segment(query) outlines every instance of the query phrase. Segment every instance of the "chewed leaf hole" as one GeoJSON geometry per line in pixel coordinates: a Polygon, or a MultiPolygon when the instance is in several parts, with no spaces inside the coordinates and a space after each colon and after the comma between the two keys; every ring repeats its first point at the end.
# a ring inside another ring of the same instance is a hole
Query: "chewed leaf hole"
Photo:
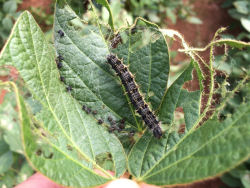
{"type": "Polygon", "coordinates": [[[172,128],[180,134],[183,134],[185,131],[185,122],[183,108],[181,107],[177,107],[174,113],[174,128],[172,128]]]}
{"type": "Polygon", "coordinates": [[[192,78],[184,83],[183,88],[184,89],[188,90],[190,92],[199,90],[200,88],[198,77],[197,72],[198,71],[194,70],[192,72],[192,78]]]}

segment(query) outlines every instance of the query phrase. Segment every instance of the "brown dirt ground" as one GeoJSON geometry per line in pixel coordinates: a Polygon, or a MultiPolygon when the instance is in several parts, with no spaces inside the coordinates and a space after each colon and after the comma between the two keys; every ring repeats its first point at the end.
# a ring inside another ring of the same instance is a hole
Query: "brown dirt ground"
{"type": "MultiPolygon", "coordinates": [[[[209,42],[213,37],[217,29],[223,26],[225,27],[229,26],[232,20],[224,9],[220,8],[220,4],[224,1],[222,0],[216,0],[218,1],[210,0],[197,0],[194,4],[194,9],[197,15],[204,23],[200,25],[196,25],[188,23],[183,20],[178,20],[176,24],[168,24],[168,28],[177,30],[182,34],[187,42],[191,45],[195,47],[202,47],[209,43],[209,42]]],[[[51,10],[51,4],[53,0],[39,0],[41,1],[33,0],[23,0],[23,3],[19,6],[19,10],[26,10],[31,7],[39,7],[43,8],[48,14],[51,10]]],[[[208,180],[184,186],[178,186],[175,188],[213,188],[226,187],[218,177],[214,179],[208,180]]],[[[179,54],[173,61],[177,62],[185,60],[187,57],[183,54],[179,54]]],[[[6,91],[2,91],[0,94],[0,105],[3,100],[6,91]]],[[[171,49],[174,50],[180,48],[180,44],[176,43],[175,42],[171,49]]],[[[207,52],[202,54],[206,61],[209,57],[207,52]]],[[[11,76],[16,76],[15,70],[13,72],[11,76]]],[[[198,86],[188,86],[194,89],[198,86]]],[[[6,80],[6,78],[0,78],[2,80],[6,80]]]]}
{"type": "Polygon", "coordinates": [[[51,13],[51,9],[52,1],[54,0],[23,0],[22,4],[19,5],[18,9],[21,10],[29,10],[31,6],[32,7],[41,8],[45,10],[47,14],[48,13],[51,13]]]}
{"type": "MultiPolygon", "coordinates": [[[[231,17],[228,15],[227,10],[221,8],[221,4],[226,0],[196,0],[194,3],[194,10],[196,13],[196,17],[200,18],[203,23],[199,25],[189,23],[184,20],[178,19],[176,24],[173,24],[167,20],[166,21],[168,24],[168,28],[176,30],[182,34],[190,46],[197,47],[205,47],[212,39],[215,33],[219,28],[223,27],[227,27],[229,32],[234,34],[239,31],[233,30],[230,26],[233,21],[231,17]]],[[[173,61],[181,61],[187,58],[185,54],[179,54],[173,61]]],[[[171,49],[176,50],[181,47],[179,43],[174,43],[171,49]]],[[[203,56],[207,61],[209,56],[208,53],[203,53],[203,56]]],[[[186,1],[188,0],[183,0],[186,1]]]]}

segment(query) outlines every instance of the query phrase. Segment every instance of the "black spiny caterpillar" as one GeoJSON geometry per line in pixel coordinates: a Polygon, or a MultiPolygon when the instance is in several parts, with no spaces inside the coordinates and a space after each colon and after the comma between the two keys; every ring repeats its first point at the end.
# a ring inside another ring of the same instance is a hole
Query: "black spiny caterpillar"
{"type": "Polygon", "coordinates": [[[148,127],[148,128],[153,130],[153,134],[156,138],[160,138],[162,135],[162,131],[159,124],[160,124],[156,117],[149,108],[149,107],[145,102],[142,96],[139,92],[138,87],[135,82],[134,78],[128,69],[122,62],[122,61],[118,59],[115,55],[111,54],[107,56],[107,60],[108,62],[112,67],[120,78],[122,82],[122,83],[126,89],[128,95],[137,112],[140,114],[143,120],[148,127]]]}

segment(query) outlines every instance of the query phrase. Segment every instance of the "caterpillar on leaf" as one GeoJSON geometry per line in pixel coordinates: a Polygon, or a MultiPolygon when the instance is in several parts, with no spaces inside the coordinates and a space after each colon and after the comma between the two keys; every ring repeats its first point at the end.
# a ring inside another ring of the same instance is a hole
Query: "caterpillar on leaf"
{"type": "Polygon", "coordinates": [[[132,104],[133,104],[136,110],[140,115],[144,122],[153,133],[154,136],[159,139],[162,135],[162,131],[160,126],[160,122],[156,119],[156,117],[150,109],[148,105],[147,105],[139,91],[134,78],[131,72],[129,71],[127,66],[123,64],[123,62],[117,58],[114,54],[111,54],[107,56],[107,61],[115,71],[121,80],[121,81],[124,86],[132,104]]]}

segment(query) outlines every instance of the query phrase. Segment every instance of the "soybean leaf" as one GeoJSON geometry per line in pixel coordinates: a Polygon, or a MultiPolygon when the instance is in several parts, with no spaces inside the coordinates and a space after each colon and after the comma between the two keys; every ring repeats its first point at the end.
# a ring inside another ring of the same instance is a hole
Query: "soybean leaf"
{"type": "Polygon", "coordinates": [[[130,111],[130,108],[121,86],[117,78],[113,73],[109,66],[106,62],[106,58],[109,53],[109,50],[104,38],[102,31],[97,27],[83,24],[73,11],[69,7],[67,4],[57,4],[56,7],[54,30],[55,45],[57,54],[62,56],[65,59],[61,62],[63,66],[60,70],[60,75],[65,79],[64,84],[72,86],[72,95],[80,104],[97,111],[99,113],[94,117],[97,119],[101,119],[108,124],[108,118],[110,115],[115,122],[125,118],[129,125],[136,125],[133,115],[130,111]],[[65,35],[61,38],[58,32],[60,29],[65,35]],[[79,23],[77,28],[75,23],[79,23]]]}
{"type": "MultiPolygon", "coordinates": [[[[223,122],[218,121],[217,116],[207,122],[200,129],[188,129],[187,122],[185,120],[187,133],[185,136],[178,134],[176,130],[167,129],[167,140],[166,137],[160,140],[154,140],[150,134],[144,134],[142,138],[136,143],[132,149],[128,159],[129,163],[129,170],[133,175],[137,177],[137,180],[157,185],[171,185],[191,183],[191,182],[204,179],[220,174],[238,165],[241,161],[246,160],[249,156],[249,138],[250,132],[249,125],[250,121],[249,116],[250,108],[248,103],[237,106],[236,113],[223,122]]],[[[176,101],[178,97],[186,99],[177,92],[174,92],[174,88],[178,91],[184,81],[190,80],[190,66],[183,73],[173,84],[168,90],[166,97],[169,105],[164,106],[172,110],[172,103],[179,105],[176,101]]],[[[167,117],[166,122],[172,122],[173,117],[172,113],[161,116],[161,110],[160,113],[160,117],[167,117]]],[[[184,113],[184,115],[191,119],[195,117],[190,114],[184,113]]],[[[189,125],[196,125],[196,120],[189,125]]],[[[199,112],[199,107],[196,107],[197,108],[196,112],[199,112]]],[[[199,113],[195,115],[199,119],[199,113]]],[[[192,108],[195,110],[195,104],[192,108]]],[[[190,107],[190,112],[193,110],[190,107]]],[[[187,99],[186,104],[189,99],[187,99]]]]}
{"type": "Polygon", "coordinates": [[[108,10],[109,14],[109,24],[112,29],[113,31],[114,29],[114,25],[113,18],[112,14],[111,9],[107,0],[96,0],[96,2],[102,5],[108,10]]]}
{"type": "Polygon", "coordinates": [[[118,55],[118,57],[123,59],[124,63],[128,65],[131,72],[135,75],[135,79],[137,83],[140,87],[140,91],[145,95],[145,101],[150,103],[152,105],[152,109],[155,110],[159,107],[162,99],[166,91],[167,87],[168,78],[169,70],[169,57],[168,46],[164,37],[156,25],[145,20],[141,18],[138,18],[132,28],[129,28],[124,31],[119,32],[123,41],[117,45],[117,48],[112,49],[112,52],[118,55]]]}
{"type": "Polygon", "coordinates": [[[1,132],[0,133],[0,174],[2,174],[9,170],[9,169],[11,166],[13,162],[13,157],[12,153],[9,149],[8,144],[6,143],[2,137],[1,132]]]}
{"type": "Polygon", "coordinates": [[[4,2],[3,7],[3,11],[6,13],[10,13],[8,14],[15,13],[17,9],[17,2],[15,1],[9,0],[11,1],[8,1],[4,2]]]}
{"type": "Polygon", "coordinates": [[[117,49],[109,49],[110,42],[103,39],[109,36],[97,27],[83,24],[79,27],[80,23],[79,19],[71,9],[66,5],[62,6],[56,5],[55,25],[54,29],[56,50],[59,56],[63,56],[63,66],[60,70],[60,74],[65,80],[65,85],[71,85],[73,89],[72,95],[79,103],[99,112],[95,117],[98,119],[103,119],[106,123],[109,115],[116,121],[125,118],[130,126],[139,127],[141,124],[136,116],[135,111],[129,103],[129,99],[124,96],[124,91],[119,82],[117,77],[106,62],[106,57],[111,51],[124,59],[124,63],[130,65],[130,70],[137,75],[135,78],[141,89],[145,95],[146,100],[152,104],[153,109],[157,109],[166,90],[169,70],[169,62],[168,47],[164,37],[155,25],[148,22],[142,19],[137,19],[136,26],[140,29],[134,35],[130,35],[129,28],[121,32],[123,38],[122,44],[119,44],[117,49]],[[142,47],[138,46],[146,38],[147,40],[142,47]],[[61,31],[64,33],[62,37],[59,32],[61,31]],[[75,23],[78,23],[78,26],[81,30],[77,28],[75,23]],[[87,49],[91,46],[91,50],[87,49]],[[128,63],[128,56],[130,60],[128,63]],[[146,37],[144,34],[146,31],[146,37]]]}
{"type": "Polygon", "coordinates": [[[168,154],[163,157],[145,174],[139,179],[147,182],[147,183],[159,185],[168,185],[189,183],[196,180],[200,180],[220,174],[238,165],[241,161],[246,160],[249,156],[250,149],[249,145],[250,139],[250,115],[249,117],[250,109],[250,102],[239,106],[236,113],[231,117],[227,119],[223,122],[219,122],[216,117],[213,119],[208,121],[201,127],[190,134],[171,150],[168,154]]]}
{"type": "Polygon", "coordinates": [[[16,106],[13,94],[14,93],[8,93],[6,94],[3,102],[0,106],[0,130],[4,131],[3,132],[3,137],[5,141],[9,146],[11,151],[17,152],[18,153],[23,154],[23,151],[21,139],[20,129],[19,125],[17,121],[18,118],[17,113],[15,109],[15,105],[16,106]]]}
{"type": "Polygon", "coordinates": [[[178,133],[179,126],[177,128],[174,119],[174,112],[177,107],[182,107],[184,112],[185,122],[185,133],[192,128],[199,117],[199,108],[200,93],[199,91],[189,92],[182,88],[183,84],[187,81],[192,79],[192,74],[193,66],[191,63],[186,69],[172,85],[171,85],[163,99],[162,103],[159,109],[159,117],[163,124],[167,124],[167,128],[163,137],[158,141],[149,134],[143,135],[140,140],[136,143],[132,149],[128,159],[129,163],[129,169],[132,174],[139,178],[153,167],[161,158],[165,156],[172,147],[177,144],[180,139],[184,134],[178,133]]]}
{"type": "Polygon", "coordinates": [[[108,133],[103,127],[98,125],[95,119],[82,111],[79,103],[66,92],[64,86],[60,83],[58,71],[55,62],[54,50],[46,41],[45,37],[33,18],[28,12],[24,12],[19,18],[14,27],[11,35],[0,56],[0,65],[11,65],[16,67],[33,97],[41,106],[41,110],[35,114],[31,121],[36,123],[33,127],[28,117],[25,105],[21,100],[20,110],[24,110],[22,114],[25,114],[22,120],[23,142],[26,156],[33,166],[36,169],[58,183],[68,186],[96,186],[115,178],[98,164],[98,158],[102,155],[111,155],[110,161],[113,163],[113,169],[118,177],[124,173],[126,166],[126,160],[122,146],[117,138],[113,135],[108,133]],[[106,176],[98,175],[94,170],[100,171],[106,176]]]}

